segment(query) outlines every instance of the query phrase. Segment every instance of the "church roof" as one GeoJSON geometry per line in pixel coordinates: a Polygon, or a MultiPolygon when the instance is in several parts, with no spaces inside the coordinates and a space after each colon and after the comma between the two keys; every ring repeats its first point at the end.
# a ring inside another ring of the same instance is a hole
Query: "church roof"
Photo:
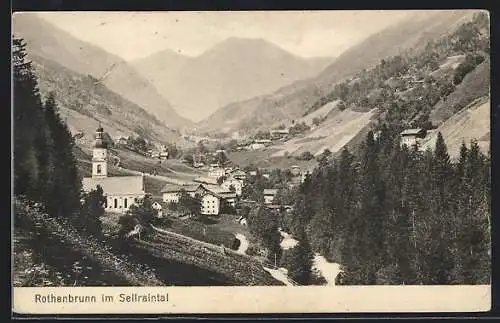
{"type": "Polygon", "coordinates": [[[110,195],[124,195],[145,194],[144,185],[144,180],[143,176],[113,176],[115,177],[95,178],[83,178],[82,184],[84,191],[89,191],[93,189],[96,189],[97,185],[101,186],[105,194],[110,195]]]}

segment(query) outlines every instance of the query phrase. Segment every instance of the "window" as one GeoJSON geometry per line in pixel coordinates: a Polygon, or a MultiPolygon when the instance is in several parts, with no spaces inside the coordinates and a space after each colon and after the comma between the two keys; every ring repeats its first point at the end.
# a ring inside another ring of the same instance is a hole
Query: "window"
{"type": "Polygon", "coordinates": [[[124,200],[124,208],[127,208],[127,202],[128,202],[126,197],[124,200]]]}
{"type": "Polygon", "coordinates": [[[102,167],[99,163],[97,166],[97,173],[100,174],[102,170],[101,167],[102,167]]]}
{"type": "Polygon", "coordinates": [[[114,208],[117,208],[118,206],[118,201],[115,197],[114,202],[114,208]]]}
{"type": "Polygon", "coordinates": [[[107,198],[105,198],[104,203],[104,208],[107,208],[108,207],[107,198]]]}

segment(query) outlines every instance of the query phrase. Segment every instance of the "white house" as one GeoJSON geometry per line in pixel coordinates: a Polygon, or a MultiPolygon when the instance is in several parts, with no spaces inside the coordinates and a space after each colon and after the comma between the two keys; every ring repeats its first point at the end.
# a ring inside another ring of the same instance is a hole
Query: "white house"
{"type": "Polygon", "coordinates": [[[181,191],[184,190],[192,197],[196,196],[197,193],[201,195],[204,191],[204,187],[200,184],[179,186],[181,185],[166,184],[161,190],[163,202],[168,203],[178,203],[181,191]]]}
{"type": "Polygon", "coordinates": [[[264,195],[264,203],[267,204],[272,204],[274,201],[276,194],[277,196],[278,190],[279,189],[264,189],[263,193],[264,195]]]}
{"type": "Polygon", "coordinates": [[[104,131],[100,124],[95,135],[95,142],[93,150],[92,165],[92,177],[86,177],[82,179],[82,188],[86,193],[100,186],[103,190],[105,201],[104,206],[106,211],[123,213],[129,209],[131,205],[136,203],[140,199],[144,198],[146,194],[144,180],[144,176],[126,176],[108,177],[107,171],[108,165],[108,157],[107,144],[104,140],[103,135],[104,131]]]}
{"type": "Polygon", "coordinates": [[[417,129],[408,129],[402,132],[401,135],[401,146],[405,145],[409,148],[416,146],[418,146],[420,140],[426,137],[426,132],[425,130],[420,128],[415,128],[417,129]]]}
{"type": "Polygon", "coordinates": [[[231,171],[231,176],[236,179],[240,180],[245,181],[246,177],[246,173],[243,171],[239,169],[238,169],[231,171]]]}
{"type": "Polygon", "coordinates": [[[301,170],[299,166],[295,165],[294,165],[290,167],[290,170],[293,176],[299,176],[301,174],[301,170]]]}
{"type": "Polygon", "coordinates": [[[222,168],[217,168],[209,170],[208,175],[210,177],[215,178],[219,178],[223,176],[225,176],[226,173],[224,169],[222,168]]]}
{"type": "Polygon", "coordinates": [[[201,214],[208,215],[217,215],[219,214],[220,208],[221,196],[209,190],[206,190],[203,194],[201,198],[201,214]]]}
{"type": "Polygon", "coordinates": [[[231,191],[231,186],[234,187],[235,192],[237,196],[241,196],[242,192],[243,185],[243,181],[241,180],[235,179],[234,177],[230,176],[220,185],[223,189],[227,191],[231,191]]]}

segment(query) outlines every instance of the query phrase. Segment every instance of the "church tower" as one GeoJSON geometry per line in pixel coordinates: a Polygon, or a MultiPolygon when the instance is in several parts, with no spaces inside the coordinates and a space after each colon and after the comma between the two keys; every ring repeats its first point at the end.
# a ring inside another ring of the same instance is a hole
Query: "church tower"
{"type": "Polygon", "coordinates": [[[95,135],[95,142],[93,150],[92,165],[92,178],[103,178],[107,177],[107,144],[104,140],[103,135],[104,131],[100,123],[95,135]]]}

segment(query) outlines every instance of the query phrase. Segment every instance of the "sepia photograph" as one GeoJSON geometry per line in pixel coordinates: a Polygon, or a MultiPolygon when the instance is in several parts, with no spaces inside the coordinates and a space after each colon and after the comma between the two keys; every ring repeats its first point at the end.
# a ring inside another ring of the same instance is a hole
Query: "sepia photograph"
{"type": "MultiPolygon", "coordinates": [[[[336,302],[326,292],[348,295],[346,287],[438,287],[481,286],[478,309],[489,309],[491,277],[490,16],[485,10],[404,10],[324,11],[16,12],[12,17],[12,150],[13,162],[12,286],[14,307],[25,301],[41,310],[52,304],[121,303],[120,307],[141,303],[158,303],[187,302],[187,296],[176,295],[176,287],[214,287],[212,294],[182,290],[182,295],[193,295],[190,306],[228,306],[254,292],[263,301],[272,295],[277,313],[293,299],[284,295],[297,289],[327,306],[336,302]],[[79,292],[81,287],[129,288],[114,294],[79,292]]],[[[446,292],[449,297],[473,297],[465,292],[446,292]]]]}

